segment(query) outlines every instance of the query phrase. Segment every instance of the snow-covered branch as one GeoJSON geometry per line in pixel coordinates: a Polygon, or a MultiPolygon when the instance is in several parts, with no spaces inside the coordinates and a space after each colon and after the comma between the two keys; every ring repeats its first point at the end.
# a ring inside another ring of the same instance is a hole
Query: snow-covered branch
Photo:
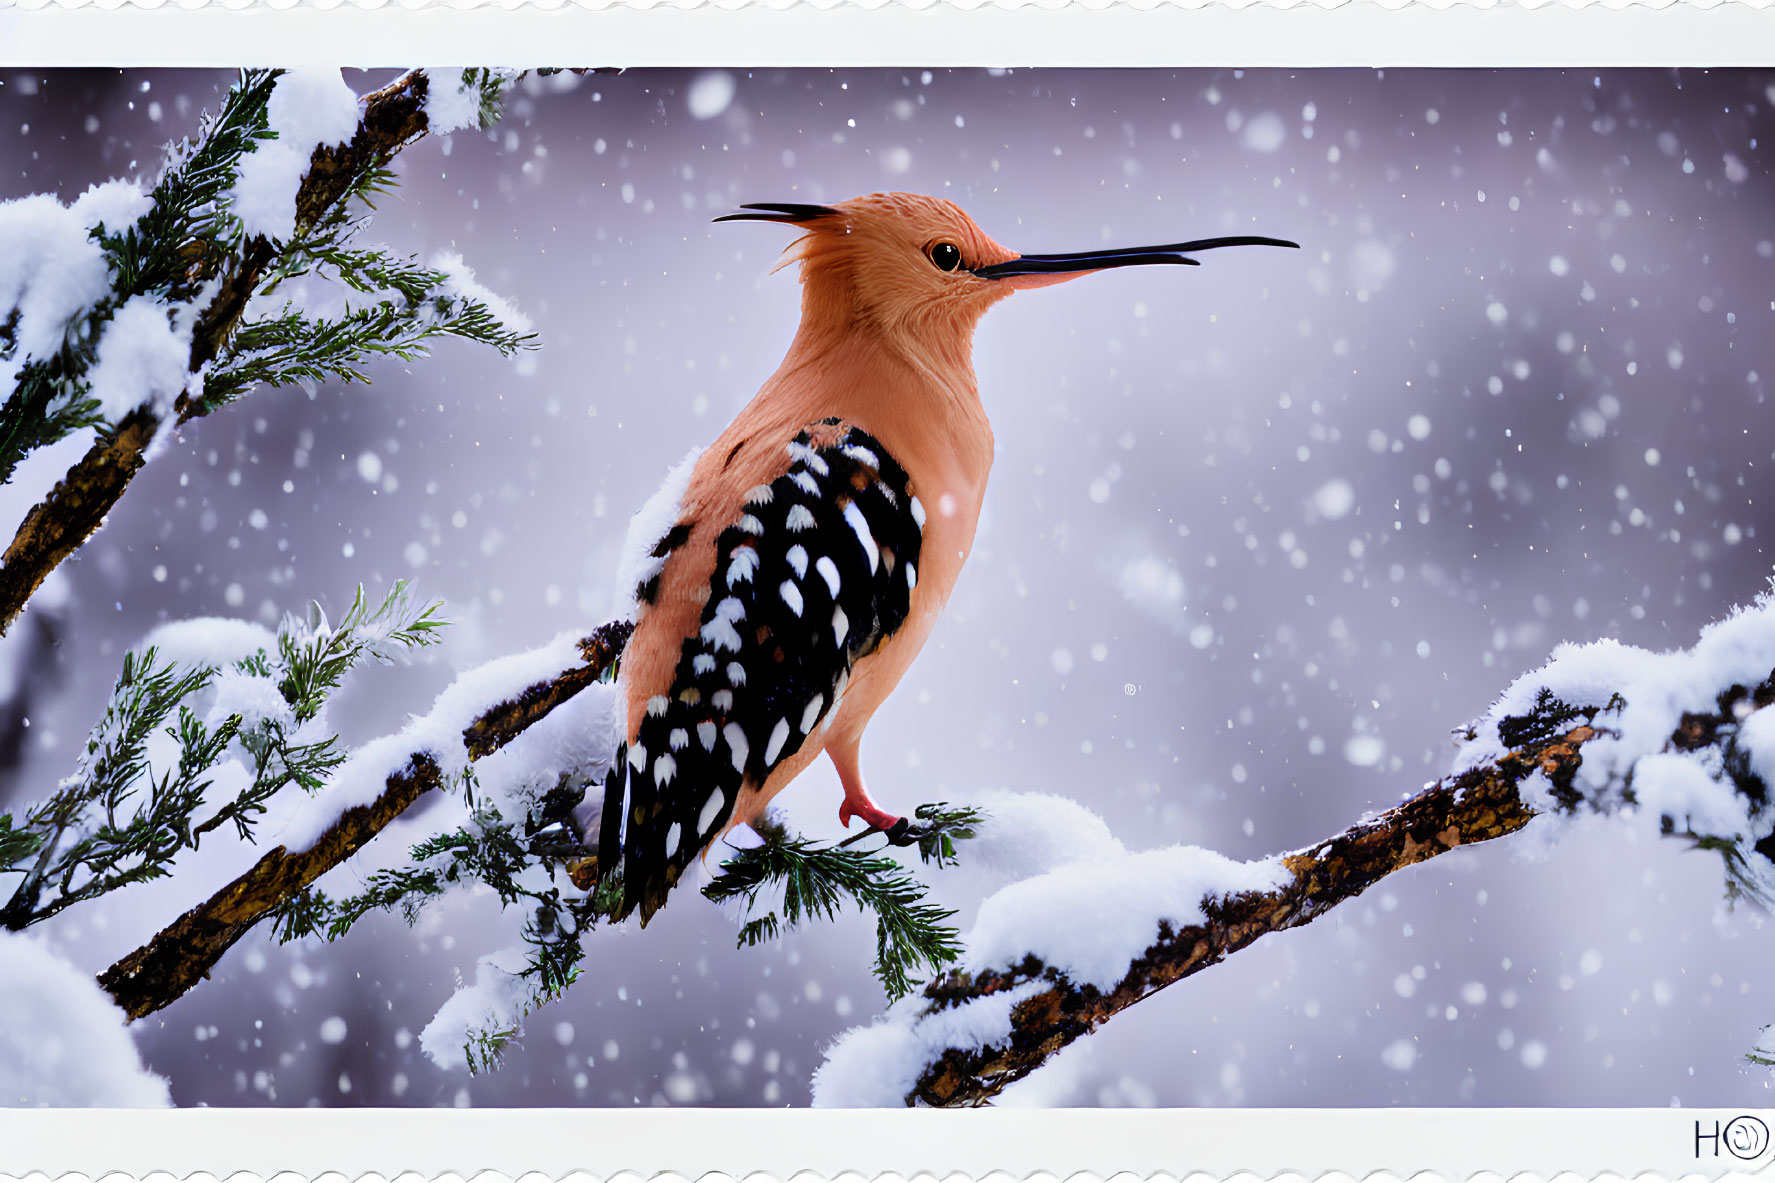
{"type": "Polygon", "coordinates": [[[6,630],[50,573],[98,529],[156,446],[172,430],[260,386],[331,377],[362,379],[362,363],[377,355],[417,358],[433,337],[458,336],[508,352],[530,346],[529,324],[472,282],[459,258],[441,257],[427,267],[355,241],[368,220],[353,207],[394,183],[386,164],[403,148],[428,132],[491,123],[508,74],[463,70],[460,80],[416,70],[360,100],[335,72],[247,71],[195,138],[172,148],[152,190],[134,181],[108,181],[65,207],[48,194],[0,204],[0,484],[9,480],[25,454],[82,430],[98,429],[91,447],[23,518],[0,560],[0,633],[6,630]],[[351,293],[355,302],[333,316],[289,300],[286,284],[314,276],[351,293]]]}
{"type": "Polygon", "coordinates": [[[1086,850],[1049,853],[1051,870],[1005,887],[982,903],[962,967],[894,1006],[877,1023],[848,1032],[830,1050],[814,1081],[814,1103],[831,1106],[922,1104],[952,1107],[983,1104],[1116,1014],[1269,934],[1306,924],[1393,873],[1451,850],[1525,830],[1551,840],[1565,821],[1584,813],[1620,815],[1723,855],[1728,897],[1747,896],[1766,908],[1775,903],[1775,710],[1775,599],[1767,596],[1707,629],[1693,649],[1656,654],[1610,641],[1559,648],[1547,665],[1518,679],[1484,717],[1463,729],[1454,771],[1397,806],[1310,848],[1246,864],[1185,846],[1130,854],[1108,837],[1086,850]]]}
{"type": "Polygon", "coordinates": [[[322,876],[361,849],[422,796],[460,776],[470,763],[490,756],[603,678],[626,643],[632,625],[619,622],[600,627],[587,637],[496,661],[464,675],[442,693],[431,711],[413,720],[401,733],[363,746],[332,774],[325,790],[279,835],[284,843],[267,852],[254,866],[101,974],[98,980],[132,1019],[164,1007],[202,980],[230,947],[262,920],[297,900],[322,876]]]}
{"type": "Polygon", "coordinates": [[[11,881],[11,895],[0,903],[0,928],[22,930],[119,889],[174,874],[181,856],[220,828],[249,843],[286,788],[316,792],[345,757],[326,718],[327,701],[354,668],[368,661],[388,663],[403,652],[435,643],[444,624],[436,614],[441,605],[416,602],[403,580],[375,607],[360,585],[347,612],[335,623],[314,603],[305,617],[288,616],[275,635],[253,623],[213,618],[168,623],[153,630],[141,646],[127,653],[104,713],[89,734],[76,769],[46,798],[21,810],[16,826],[12,814],[0,811],[0,881],[11,881]]]}

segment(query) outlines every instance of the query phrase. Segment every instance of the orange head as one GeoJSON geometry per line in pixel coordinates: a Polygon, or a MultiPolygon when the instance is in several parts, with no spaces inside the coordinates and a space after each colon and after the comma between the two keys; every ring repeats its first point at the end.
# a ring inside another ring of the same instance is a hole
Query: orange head
{"type": "Polygon", "coordinates": [[[965,343],[985,309],[1017,289],[1047,286],[1103,269],[1144,264],[1196,265],[1188,253],[1232,245],[1297,246],[1282,240],[1245,235],[1135,248],[1107,248],[1072,254],[1022,255],[995,242],[959,207],[945,199],[907,193],[878,193],[829,205],[752,203],[715,221],[767,221],[794,224],[807,232],[785,252],[784,264],[799,262],[804,286],[803,330],[848,332],[868,328],[932,343],[958,337],[965,343]]]}

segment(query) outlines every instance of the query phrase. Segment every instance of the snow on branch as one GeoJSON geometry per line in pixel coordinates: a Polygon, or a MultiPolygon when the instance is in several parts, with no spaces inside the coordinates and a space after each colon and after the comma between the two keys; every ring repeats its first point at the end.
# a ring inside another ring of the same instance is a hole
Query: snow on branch
{"type": "MultiPolygon", "coordinates": [[[[603,778],[616,752],[623,718],[613,668],[634,626],[618,620],[579,640],[569,633],[538,649],[495,660],[462,675],[403,730],[334,757],[307,797],[259,823],[280,844],[247,872],[99,978],[131,1018],[153,1012],[194,986],[237,939],[263,920],[281,942],[313,937],[335,941],[371,913],[395,913],[412,923],[448,892],[472,885],[490,889],[519,920],[512,945],[480,959],[475,979],[447,1001],[421,1035],[422,1049],[441,1066],[491,1070],[522,1034],[525,1016],[563,993],[580,976],[584,934],[617,911],[621,871],[601,876],[585,834],[596,832],[603,778]],[[348,868],[342,866],[431,789],[456,789],[439,833],[398,849],[386,841],[348,868]]],[[[778,822],[764,822],[753,844],[736,843],[702,894],[755,915],[738,933],[740,947],[761,943],[811,920],[835,918],[847,900],[877,917],[876,971],[891,1002],[921,984],[914,972],[940,972],[961,954],[947,911],[923,902],[928,888],[883,849],[852,848],[880,831],[868,830],[829,846],[800,838],[778,822]]],[[[318,616],[296,634],[258,645],[258,659],[235,663],[238,674],[263,676],[267,650],[302,657],[304,676],[279,678],[279,709],[299,717],[338,680],[332,673],[337,654],[428,637],[432,613],[369,608],[361,595],[334,631],[318,616]]],[[[927,865],[950,866],[983,818],[978,809],[921,804],[905,841],[927,865]]],[[[236,648],[264,633],[256,625],[236,625],[243,637],[221,637],[223,622],[208,621],[198,631],[215,648],[236,648]]],[[[165,824],[169,845],[214,827],[165,824]]],[[[0,855],[17,836],[0,816],[0,855]]],[[[389,602],[408,603],[400,586],[389,602]]],[[[33,851],[11,851],[15,863],[33,851]]]]}
{"type": "Polygon", "coordinates": [[[0,633],[7,629],[46,577],[97,530],[154,449],[156,440],[260,386],[328,379],[365,380],[364,365],[377,356],[417,359],[437,337],[460,337],[509,353],[535,344],[523,316],[479,285],[459,258],[445,255],[425,266],[359,240],[370,219],[362,207],[396,183],[388,161],[427,131],[491,125],[513,75],[498,70],[413,71],[360,100],[334,71],[246,70],[193,138],[171,148],[151,191],[134,181],[108,181],[65,206],[48,194],[0,204],[0,485],[29,453],[84,429],[98,429],[89,451],[26,514],[0,560],[0,633]],[[323,306],[325,292],[346,293],[340,307],[323,306]]]}
{"type": "MultiPolygon", "coordinates": [[[[411,925],[448,892],[472,886],[496,894],[512,943],[479,959],[473,983],[462,983],[420,1033],[420,1048],[438,1067],[479,1073],[494,1069],[522,1036],[527,1016],[565,992],[581,976],[585,935],[618,912],[622,895],[620,866],[603,876],[584,836],[597,834],[602,782],[621,730],[620,693],[607,681],[578,695],[571,710],[558,710],[525,731],[524,740],[462,772],[466,810],[456,806],[457,823],[410,847],[404,861],[384,844],[378,869],[330,876],[326,887],[355,889],[335,897],[320,884],[300,891],[269,913],[280,941],[312,937],[335,941],[371,912],[396,913],[411,925]]],[[[923,902],[928,888],[885,850],[856,848],[854,843],[884,834],[870,829],[829,845],[806,840],[772,816],[730,839],[718,871],[701,891],[710,900],[735,904],[735,913],[756,915],[739,928],[738,947],[754,946],[810,921],[835,919],[847,901],[877,917],[876,972],[891,1002],[922,983],[911,975],[922,967],[938,972],[959,957],[958,932],[943,923],[952,913],[923,902]]],[[[926,864],[955,864],[957,842],[971,838],[982,816],[976,809],[919,805],[916,825],[904,836],[926,864]]]]}
{"type": "MultiPolygon", "coordinates": [[[[509,789],[530,784],[540,771],[562,763],[559,752],[529,749],[490,776],[470,777],[470,764],[490,757],[590,687],[606,679],[633,626],[620,621],[601,627],[582,639],[565,638],[534,651],[496,660],[462,676],[442,692],[430,712],[411,721],[401,733],[365,744],[331,772],[326,785],[277,835],[281,842],[244,873],[101,974],[98,980],[132,1019],[168,1005],[203,979],[226,951],[261,920],[275,917],[286,938],[322,929],[339,915],[336,904],[309,890],[323,876],[356,853],[428,791],[466,780],[483,794],[484,805],[522,815],[509,789]]],[[[449,858],[463,843],[447,841],[421,861],[449,858]]],[[[372,900],[336,902],[365,911],[388,904],[372,900]]],[[[389,883],[390,903],[398,903],[406,885],[389,883]]],[[[582,748],[587,736],[555,737],[582,748]]]]}
{"type": "Polygon", "coordinates": [[[0,883],[12,882],[10,896],[0,898],[0,929],[21,930],[123,887],[173,874],[180,855],[220,828],[249,843],[279,793],[292,786],[314,793],[345,758],[325,717],[326,702],[353,668],[369,660],[388,663],[405,650],[433,644],[443,624],[435,614],[441,605],[416,603],[404,581],[399,581],[375,609],[359,587],[348,611],[333,625],[315,604],[305,618],[287,617],[276,634],[249,622],[204,618],[161,625],[123,659],[121,675],[74,771],[46,798],[14,816],[0,812],[0,883]]]}
{"type": "MultiPolygon", "coordinates": [[[[1609,641],[1560,647],[1547,665],[1518,679],[1483,717],[1461,730],[1455,771],[1395,807],[1310,848],[1244,865],[1186,846],[1130,854],[1102,836],[1082,856],[1002,889],[982,903],[962,966],[889,1009],[882,1019],[841,1036],[814,1077],[814,1103],[827,1106],[982,1105],[1066,1046],[1160,989],[1215,964],[1265,935],[1308,923],[1392,873],[1453,849],[1532,828],[1548,841],[1580,814],[1622,815],[1723,856],[1727,896],[1775,906],[1775,710],[1775,599],[1768,594],[1705,630],[1694,648],[1657,654],[1609,641]]],[[[1775,1039],[1767,1033],[1749,1058],[1761,1063],[1775,1039]]],[[[979,841],[993,840],[990,822],[979,841]]]]}

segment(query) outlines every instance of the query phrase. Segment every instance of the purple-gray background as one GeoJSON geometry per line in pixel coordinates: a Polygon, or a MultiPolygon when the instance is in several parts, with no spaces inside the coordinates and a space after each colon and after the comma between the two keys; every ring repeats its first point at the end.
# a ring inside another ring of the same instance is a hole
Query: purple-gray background
{"type": "MultiPolygon", "coordinates": [[[[396,728],[459,668],[605,619],[624,521],[689,446],[710,440],[777,363],[797,321],[799,286],[769,268],[790,235],[772,226],[709,224],[739,201],[824,201],[889,187],[947,195],[1010,247],[1043,252],[1246,231],[1295,238],[1303,251],[1219,251],[1198,268],[1128,270],[1010,299],[983,322],[975,361],[1000,448],[977,549],[932,643],[869,731],[865,768],[889,809],[992,785],[1067,793],[1100,812],[1130,847],[1189,842],[1246,858],[1313,843],[1446,770],[1450,732],[1562,639],[1674,646],[1763,587],[1771,566],[1761,512],[1775,495],[1766,376],[1775,376],[1770,77],[1746,72],[912,71],[640,72],[528,83],[496,130],[411,147],[373,234],[415,254],[453,248],[533,316],[545,347],[525,364],[452,343],[427,362],[375,367],[373,386],[263,392],[194,426],[140,477],[106,528],[71,565],[71,621],[29,704],[31,726],[0,780],[0,808],[43,793],[68,769],[126,648],[160,619],[223,612],[263,619],[408,575],[460,622],[435,660],[361,675],[339,714],[356,740],[396,728]]],[[[1764,1104],[1772,1076],[1740,1058],[1775,1010],[1767,985],[1771,935],[1752,906],[1725,913],[1718,860],[1614,823],[1582,827],[1537,859],[1526,836],[1415,867],[1300,932],[1274,937],[1127,1013],[1032,1082],[1032,1099],[1065,1104],[1764,1104]]],[[[598,932],[580,985],[536,1017],[503,1071],[475,1079],[427,1063],[412,1037],[500,936],[491,899],[454,899],[415,932],[390,917],[324,949],[243,942],[208,982],[142,1026],[143,1054],[188,1104],[803,1104],[824,1044],[880,1009],[870,923],[858,916],[736,952],[732,917],[684,891],[647,931],[598,932]]],[[[228,82],[222,73],[134,71],[7,75],[0,89],[0,197],[60,192],[147,168],[228,82]]],[[[97,970],[172,916],[123,896],[48,933],[78,963],[97,970]]],[[[835,833],[836,780],[823,764],[781,798],[802,830],[835,833]]],[[[937,883],[966,923],[986,881],[963,868],[937,883]]]]}

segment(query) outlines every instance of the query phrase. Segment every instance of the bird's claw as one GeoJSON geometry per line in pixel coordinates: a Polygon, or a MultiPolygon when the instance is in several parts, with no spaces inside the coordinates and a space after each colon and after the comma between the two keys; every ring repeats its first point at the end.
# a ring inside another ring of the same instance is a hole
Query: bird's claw
{"type": "Polygon", "coordinates": [[[838,847],[846,847],[874,835],[882,835],[886,840],[887,845],[903,847],[913,845],[923,838],[927,831],[922,827],[913,826],[907,817],[899,817],[886,827],[873,825],[858,833],[849,835],[838,843],[838,847]]]}

